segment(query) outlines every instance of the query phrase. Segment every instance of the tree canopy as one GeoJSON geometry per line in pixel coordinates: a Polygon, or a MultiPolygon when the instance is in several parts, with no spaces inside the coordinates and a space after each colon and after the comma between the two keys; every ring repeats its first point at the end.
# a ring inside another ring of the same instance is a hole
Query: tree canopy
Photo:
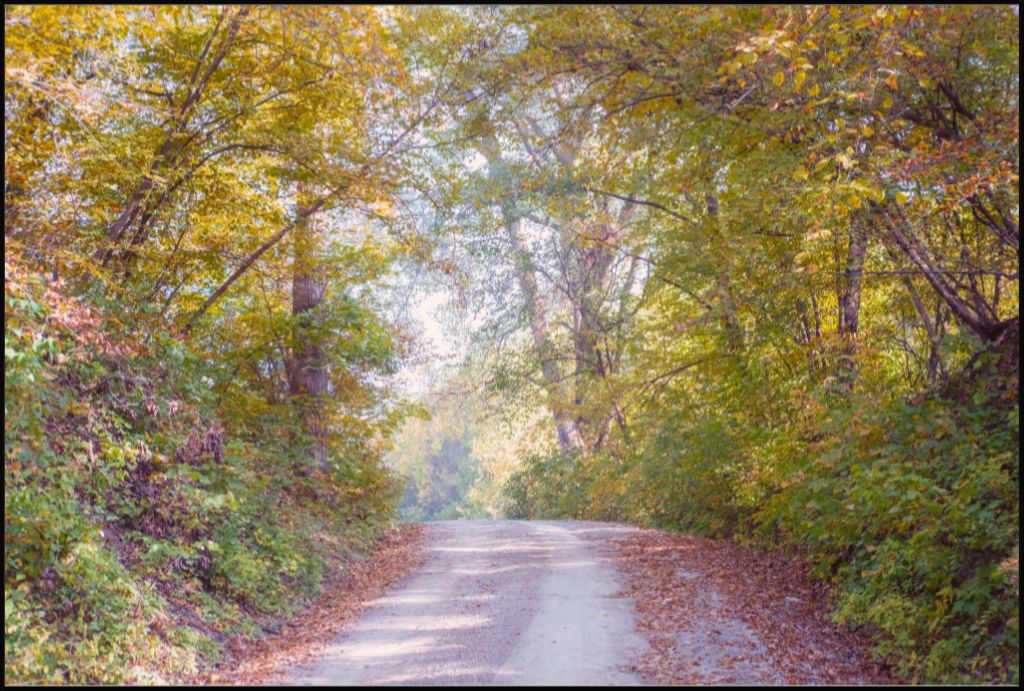
{"type": "Polygon", "coordinates": [[[1016,6],[11,6],[5,7],[5,676],[16,682],[141,682],[194,671],[218,655],[215,631],[254,635],[260,616],[280,615],[317,587],[332,558],[368,545],[399,507],[418,519],[491,514],[620,520],[798,551],[837,587],[836,620],[872,631],[879,655],[908,680],[1013,682],[1018,679],[1019,409],[1019,18],[1016,6]],[[469,332],[464,363],[416,403],[393,378],[419,356],[406,298],[422,284],[447,297],[448,317],[469,332]],[[207,629],[163,624],[185,606],[207,629]]]}

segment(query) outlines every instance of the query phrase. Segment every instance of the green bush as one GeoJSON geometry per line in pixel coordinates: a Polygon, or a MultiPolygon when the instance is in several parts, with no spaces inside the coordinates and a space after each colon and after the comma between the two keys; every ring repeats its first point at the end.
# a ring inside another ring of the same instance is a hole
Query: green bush
{"type": "Polygon", "coordinates": [[[133,669],[153,666],[166,652],[150,629],[153,622],[162,617],[164,604],[151,587],[132,579],[111,550],[95,539],[84,539],[72,545],[64,557],[53,562],[39,580],[27,581],[5,591],[5,672],[8,680],[18,680],[24,683],[95,683],[98,679],[115,683],[134,678],[133,669]]]}
{"type": "Polygon", "coordinates": [[[232,372],[208,363],[167,334],[151,334],[145,348],[115,338],[116,331],[78,303],[65,301],[54,284],[9,264],[5,297],[5,638],[5,678],[8,683],[157,683],[187,678],[220,656],[219,644],[181,619],[180,608],[189,602],[212,629],[251,637],[260,631],[248,614],[285,615],[317,590],[331,558],[348,546],[366,550],[394,516],[397,483],[379,466],[379,459],[356,441],[348,456],[336,450],[333,476],[304,477],[296,472],[296,459],[304,458],[289,405],[272,408],[250,391],[230,397],[230,407],[212,394],[211,382],[238,386],[232,372]],[[175,600],[174,608],[156,592],[175,600]]]}
{"type": "Polygon", "coordinates": [[[955,683],[981,677],[1007,682],[1017,675],[1018,615],[1018,585],[1016,574],[1000,565],[1015,555],[1019,539],[1019,413],[1016,404],[1010,410],[982,405],[970,406],[933,396],[916,405],[900,403],[872,410],[860,405],[836,415],[808,461],[792,468],[795,481],[763,507],[762,522],[778,524],[796,543],[808,546],[823,575],[835,574],[842,587],[836,617],[839,622],[870,625],[880,634],[877,650],[911,680],[955,683]]]}
{"type": "Polygon", "coordinates": [[[537,456],[527,459],[520,468],[507,479],[503,489],[507,502],[506,514],[513,519],[589,518],[586,511],[589,480],[584,471],[578,454],[565,453],[548,456],[537,456]]]}
{"type": "Polygon", "coordinates": [[[645,441],[617,457],[604,453],[587,458],[579,454],[532,458],[510,477],[503,489],[512,518],[623,518],[643,525],[733,539],[769,548],[795,546],[816,565],[816,576],[834,581],[839,588],[834,617],[840,624],[869,627],[877,654],[910,681],[956,683],[983,680],[1006,683],[1018,680],[1019,608],[1019,410],[1015,402],[1016,381],[1003,385],[997,370],[986,370],[970,386],[973,396],[922,395],[916,404],[839,397],[810,417],[771,427],[743,423],[742,411],[701,418],[668,415],[645,441]]]}

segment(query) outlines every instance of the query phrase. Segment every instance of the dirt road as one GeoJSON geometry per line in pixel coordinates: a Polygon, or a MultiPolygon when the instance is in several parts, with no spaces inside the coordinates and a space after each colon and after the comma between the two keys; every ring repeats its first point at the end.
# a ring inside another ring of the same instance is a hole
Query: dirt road
{"type": "Polygon", "coordinates": [[[641,684],[640,678],[626,669],[647,647],[636,630],[632,601],[616,596],[621,584],[602,540],[627,534],[630,528],[598,523],[570,522],[460,521],[431,523],[424,567],[375,602],[329,646],[321,660],[292,669],[292,684],[641,684]]]}
{"type": "Polygon", "coordinates": [[[829,620],[831,590],[807,576],[808,564],[777,552],[760,553],[728,542],[614,524],[578,521],[462,521],[418,524],[413,542],[392,541],[351,573],[366,572],[333,599],[314,605],[284,633],[249,657],[236,679],[246,683],[345,685],[396,684],[475,685],[630,685],[646,683],[676,685],[809,685],[892,684],[896,678],[868,655],[869,639],[861,632],[840,628],[829,620]],[[364,587],[379,595],[349,598],[364,587]]]}

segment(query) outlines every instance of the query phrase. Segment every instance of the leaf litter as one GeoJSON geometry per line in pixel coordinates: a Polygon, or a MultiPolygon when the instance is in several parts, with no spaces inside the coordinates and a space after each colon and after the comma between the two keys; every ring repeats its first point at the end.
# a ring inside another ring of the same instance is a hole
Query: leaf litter
{"type": "Polygon", "coordinates": [[[762,553],[727,542],[639,528],[626,537],[612,538],[609,543],[617,553],[616,561],[624,577],[623,595],[632,598],[639,617],[638,628],[648,639],[650,648],[637,662],[634,669],[649,682],[660,684],[776,684],[807,685],[892,684],[896,678],[882,665],[870,660],[867,650],[871,646],[864,632],[845,629],[829,621],[831,586],[811,578],[809,566],[798,558],[776,552],[762,553]]]}

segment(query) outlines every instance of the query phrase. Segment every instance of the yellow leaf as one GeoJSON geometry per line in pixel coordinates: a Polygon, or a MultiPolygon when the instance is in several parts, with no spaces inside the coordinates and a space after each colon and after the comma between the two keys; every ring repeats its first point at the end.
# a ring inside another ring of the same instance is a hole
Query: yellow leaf
{"type": "Polygon", "coordinates": [[[794,180],[808,180],[809,174],[805,167],[801,165],[794,171],[793,176],[794,180]]]}
{"type": "Polygon", "coordinates": [[[784,83],[785,79],[785,75],[783,71],[778,71],[774,76],[773,81],[776,86],[780,86],[784,83]]]}
{"type": "Polygon", "coordinates": [[[905,204],[909,198],[907,194],[903,192],[897,192],[895,196],[896,200],[898,204],[905,204]]]}
{"type": "Polygon", "coordinates": [[[797,88],[799,89],[804,82],[807,80],[807,75],[805,71],[800,71],[795,74],[794,79],[797,88]]]}

